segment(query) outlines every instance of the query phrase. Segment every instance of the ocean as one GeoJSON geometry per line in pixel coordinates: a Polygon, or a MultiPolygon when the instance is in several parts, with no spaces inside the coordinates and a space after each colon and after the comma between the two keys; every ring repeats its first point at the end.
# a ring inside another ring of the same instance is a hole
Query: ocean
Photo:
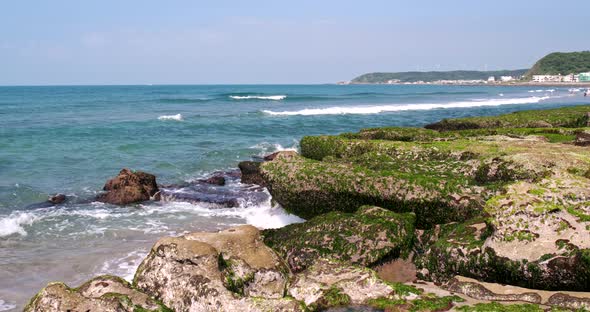
{"type": "Polygon", "coordinates": [[[178,184],[195,181],[216,171],[235,169],[239,161],[252,159],[280,150],[297,150],[299,139],[306,135],[331,134],[357,131],[362,128],[388,126],[421,126],[444,118],[502,114],[519,110],[548,108],[587,103],[580,92],[573,93],[566,88],[487,86],[375,85],[171,85],[161,86],[143,85],[139,86],[70,86],[0,87],[0,311],[21,310],[29,298],[50,281],[63,281],[72,286],[77,286],[94,275],[108,273],[131,279],[134,271],[151,246],[159,237],[193,231],[212,231],[247,223],[263,228],[279,227],[302,220],[271,204],[270,195],[265,190],[231,181],[221,191],[245,194],[236,207],[224,208],[216,204],[174,201],[147,203],[122,208],[91,201],[107,180],[125,167],[154,173],[161,184],[178,184]],[[55,193],[65,193],[69,199],[65,204],[46,207],[35,205],[55,193]]]}

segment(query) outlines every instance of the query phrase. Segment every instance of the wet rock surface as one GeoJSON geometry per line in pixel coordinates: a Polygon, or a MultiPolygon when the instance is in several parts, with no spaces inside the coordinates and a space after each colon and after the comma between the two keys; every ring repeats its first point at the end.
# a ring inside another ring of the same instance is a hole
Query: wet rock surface
{"type": "Polygon", "coordinates": [[[128,169],[122,169],[116,177],[106,182],[105,186],[102,189],[106,192],[95,198],[99,201],[117,205],[123,205],[147,201],[153,198],[159,191],[155,176],[151,174],[140,171],[132,171],[128,169]]]}
{"type": "Polygon", "coordinates": [[[174,201],[187,202],[197,204],[211,204],[223,208],[229,208],[238,207],[242,205],[259,203],[267,199],[268,195],[262,187],[255,185],[236,185],[237,180],[227,178],[226,181],[229,184],[221,186],[201,181],[192,182],[181,185],[176,185],[160,187],[161,201],[174,201]]]}

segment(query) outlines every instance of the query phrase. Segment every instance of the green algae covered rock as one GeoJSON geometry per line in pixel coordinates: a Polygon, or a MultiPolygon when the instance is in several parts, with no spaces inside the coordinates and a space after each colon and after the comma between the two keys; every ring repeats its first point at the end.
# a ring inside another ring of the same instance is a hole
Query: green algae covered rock
{"type": "Polygon", "coordinates": [[[479,213],[482,206],[480,191],[471,184],[468,178],[452,173],[455,169],[460,170],[457,162],[434,160],[430,166],[423,163],[416,162],[403,165],[387,155],[362,154],[367,161],[358,158],[357,162],[319,161],[298,157],[276,159],[271,162],[263,163],[261,167],[263,176],[274,199],[290,212],[307,219],[332,211],[354,212],[362,205],[374,205],[398,212],[413,212],[417,215],[417,227],[428,227],[434,224],[465,220],[479,213]],[[441,171],[432,170],[436,165],[441,171]]]}
{"type": "Polygon", "coordinates": [[[373,299],[388,297],[395,294],[395,288],[388,283],[381,280],[373,270],[344,263],[330,259],[319,259],[303,271],[294,275],[287,292],[288,295],[306,304],[310,310],[322,310],[330,307],[334,307],[346,305],[364,305],[373,299]]]}
{"type": "Polygon", "coordinates": [[[331,212],[314,218],[304,223],[292,224],[282,228],[265,230],[263,234],[265,243],[273,248],[286,260],[293,271],[300,271],[308,266],[320,257],[327,257],[364,266],[369,266],[384,260],[397,257],[402,253],[407,253],[413,244],[415,216],[411,213],[398,214],[378,207],[364,206],[355,213],[331,212]]]}
{"type": "Polygon", "coordinates": [[[133,312],[138,311],[171,312],[170,309],[143,293],[135,289],[127,282],[120,278],[112,276],[99,276],[87,282],[78,288],[71,288],[62,283],[51,283],[37,294],[23,310],[27,312],[38,311],[48,312],[85,311],[102,311],[133,312]]]}
{"type": "Polygon", "coordinates": [[[535,128],[558,127],[568,127],[572,128],[589,126],[590,106],[575,106],[569,107],[545,110],[522,111],[498,116],[482,117],[475,117],[452,119],[445,119],[439,122],[428,125],[424,128],[441,131],[445,131],[486,128],[535,128]]]}

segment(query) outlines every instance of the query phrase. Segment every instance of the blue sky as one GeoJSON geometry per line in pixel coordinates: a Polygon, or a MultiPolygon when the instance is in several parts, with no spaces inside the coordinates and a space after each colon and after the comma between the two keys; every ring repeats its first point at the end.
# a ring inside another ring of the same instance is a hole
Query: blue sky
{"type": "Polygon", "coordinates": [[[19,0],[0,3],[0,85],[73,84],[145,84],[268,83],[323,83],[350,79],[365,72],[386,71],[472,69],[508,69],[528,67],[548,52],[590,50],[590,36],[588,25],[590,1],[499,0],[491,1],[476,0],[348,1],[254,1],[181,1],[119,0],[83,1],[63,0],[41,1],[19,0]]]}

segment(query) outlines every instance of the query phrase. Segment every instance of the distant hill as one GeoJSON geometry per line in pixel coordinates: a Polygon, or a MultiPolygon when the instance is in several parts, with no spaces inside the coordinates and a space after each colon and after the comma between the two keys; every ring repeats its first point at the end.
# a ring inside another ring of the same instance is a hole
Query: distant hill
{"type": "Polygon", "coordinates": [[[573,73],[588,72],[590,71],[590,51],[583,51],[581,52],[571,52],[567,53],[559,52],[551,53],[537,61],[531,69],[526,74],[527,78],[533,75],[543,75],[541,74],[553,75],[560,74],[565,75],[573,73]]]}
{"type": "Polygon", "coordinates": [[[463,70],[453,71],[440,71],[420,72],[416,71],[412,72],[370,73],[362,75],[353,79],[350,83],[385,83],[389,80],[393,80],[398,79],[402,82],[414,82],[419,81],[430,82],[440,80],[486,80],[491,76],[498,78],[501,76],[523,76],[529,69],[520,69],[518,70],[483,71],[467,71],[463,70]]]}

